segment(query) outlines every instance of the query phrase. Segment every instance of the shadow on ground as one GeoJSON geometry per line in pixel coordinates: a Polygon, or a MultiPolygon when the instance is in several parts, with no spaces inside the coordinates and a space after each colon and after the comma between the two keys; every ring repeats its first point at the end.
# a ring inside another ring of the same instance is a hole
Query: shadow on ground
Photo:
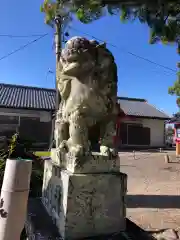
{"type": "MultiPolygon", "coordinates": [[[[32,198],[28,200],[27,217],[25,225],[26,232],[26,236],[20,240],[24,240],[28,238],[30,240],[34,239],[38,240],[42,239],[46,240],[53,239],[53,240],[57,239],[62,240],[62,239],[55,224],[53,223],[51,218],[48,214],[44,207],[40,198],[32,198]]],[[[147,232],[133,222],[129,219],[126,219],[126,228],[124,232],[103,236],[104,235],[94,237],[84,238],[84,240],[86,239],[93,240],[102,240],[128,240],[126,239],[133,240],[153,240],[154,238],[152,237],[150,232],[147,232]]]]}
{"type": "Polygon", "coordinates": [[[126,200],[126,204],[127,208],[158,208],[162,209],[169,208],[180,208],[180,196],[170,195],[127,195],[126,200]]]}

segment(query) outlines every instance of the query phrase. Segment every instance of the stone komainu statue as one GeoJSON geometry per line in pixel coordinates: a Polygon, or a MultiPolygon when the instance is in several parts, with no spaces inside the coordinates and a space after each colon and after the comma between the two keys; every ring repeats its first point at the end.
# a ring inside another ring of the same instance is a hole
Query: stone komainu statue
{"type": "Polygon", "coordinates": [[[100,129],[100,135],[96,136],[100,139],[100,151],[104,154],[108,154],[113,151],[113,137],[115,134],[115,126],[117,114],[117,68],[112,53],[107,49],[105,44],[100,44],[96,41],[92,40],[91,41],[81,37],[74,37],[67,42],[64,49],[63,48],[57,71],[57,82],[61,97],[61,101],[57,115],[55,132],[56,146],[60,151],[64,150],[69,151],[76,155],[86,153],[90,151],[91,147],[89,136],[94,126],[98,124],[100,129]]]}

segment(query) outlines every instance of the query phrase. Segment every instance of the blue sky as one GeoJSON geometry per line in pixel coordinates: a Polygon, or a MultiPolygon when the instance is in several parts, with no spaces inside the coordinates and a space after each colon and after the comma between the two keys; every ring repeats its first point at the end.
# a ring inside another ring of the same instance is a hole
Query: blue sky
{"type": "MultiPolygon", "coordinates": [[[[165,46],[161,44],[152,45],[148,45],[149,31],[148,27],[137,22],[132,23],[122,24],[119,17],[104,17],[100,20],[96,21],[91,24],[85,25],[77,21],[72,22],[69,30],[70,36],[75,36],[79,35],[91,38],[95,37],[116,46],[107,45],[114,55],[118,68],[119,83],[118,84],[118,95],[121,96],[144,98],[148,100],[151,104],[168,113],[171,114],[178,110],[176,106],[175,97],[168,95],[168,88],[176,78],[176,73],[162,68],[132,56],[129,52],[149,59],[163,65],[176,70],[176,64],[179,60],[179,56],[176,52],[175,46],[165,46]]],[[[55,70],[55,58],[53,46],[53,30],[44,24],[44,16],[40,11],[40,5],[42,1],[34,0],[26,2],[22,0],[16,1],[11,0],[1,2],[0,15],[0,34],[23,35],[40,34],[49,33],[49,35],[26,48],[0,61],[0,82],[27,85],[50,88],[55,87],[55,76],[52,74],[47,74],[48,69],[55,70]]],[[[0,59],[10,52],[35,39],[37,37],[25,38],[16,38],[0,37],[0,59]]]]}

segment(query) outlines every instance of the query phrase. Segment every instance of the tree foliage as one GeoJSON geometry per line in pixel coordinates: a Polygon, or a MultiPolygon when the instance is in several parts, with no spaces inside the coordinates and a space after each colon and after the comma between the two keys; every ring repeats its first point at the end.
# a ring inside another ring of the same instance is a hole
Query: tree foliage
{"type": "Polygon", "coordinates": [[[169,136],[173,136],[174,134],[174,128],[172,126],[168,126],[166,129],[166,137],[169,136]]]}
{"type": "Polygon", "coordinates": [[[179,70],[177,74],[177,79],[174,83],[173,86],[169,87],[169,88],[168,90],[169,94],[177,96],[177,98],[176,102],[179,107],[180,107],[180,66],[178,63],[179,70]]]}
{"type": "MultiPolygon", "coordinates": [[[[122,22],[132,21],[138,19],[142,23],[147,24],[150,29],[150,37],[149,41],[151,45],[160,41],[165,44],[177,44],[177,53],[180,54],[180,3],[177,1],[166,1],[168,0],[154,1],[150,0],[143,4],[136,0],[132,1],[126,0],[127,1],[119,0],[114,1],[110,0],[109,1],[93,0],[45,0],[41,7],[41,11],[45,13],[45,19],[46,23],[53,26],[54,22],[56,16],[61,15],[63,18],[64,24],[72,20],[73,15],[77,17],[80,21],[86,24],[98,19],[108,14],[111,15],[115,15],[119,14],[122,22]]],[[[180,71],[178,73],[178,78],[175,82],[173,86],[169,88],[169,94],[178,96],[177,103],[180,107],[180,71]]],[[[178,69],[180,70],[180,64],[178,64],[178,69]]]]}

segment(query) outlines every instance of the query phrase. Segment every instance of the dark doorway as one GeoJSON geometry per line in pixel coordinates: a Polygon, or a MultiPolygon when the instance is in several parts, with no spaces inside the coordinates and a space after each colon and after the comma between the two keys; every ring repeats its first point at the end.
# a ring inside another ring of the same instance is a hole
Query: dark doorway
{"type": "Polygon", "coordinates": [[[133,124],[125,123],[121,123],[120,128],[120,136],[122,145],[130,145],[145,146],[150,145],[150,128],[146,127],[143,127],[143,125],[138,123],[131,123],[133,124]]]}
{"type": "Polygon", "coordinates": [[[19,129],[21,137],[32,142],[33,144],[34,147],[35,145],[38,149],[42,144],[44,150],[44,148],[48,148],[49,141],[49,137],[51,132],[51,122],[40,122],[40,118],[25,117],[21,117],[20,124],[20,129],[19,129]]]}
{"type": "Polygon", "coordinates": [[[120,132],[119,130],[121,140],[121,144],[127,144],[128,143],[127,132],[127,123],[121,123],[120,128],[120,132]]]}

